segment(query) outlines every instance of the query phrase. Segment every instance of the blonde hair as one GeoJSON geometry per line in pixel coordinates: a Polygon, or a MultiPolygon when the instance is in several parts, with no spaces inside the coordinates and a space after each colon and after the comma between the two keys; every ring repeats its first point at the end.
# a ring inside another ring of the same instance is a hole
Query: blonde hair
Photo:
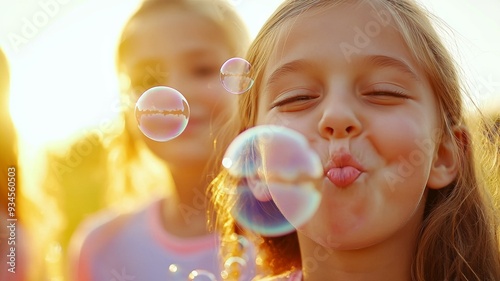
{"type": "MultiPolygon", "coordinates": [[[[131,91],[139,93],[144,92],[148,88],[134,89],[127,89],[127,84],[123,82],[121,94],[123,103],[121,116],[123,127],[120,133],[110,142],[110,169],[116,174],[111,181],[109,197],[113,197],[117,195],[129,194],[136,199],[141,196],[150,197],[156,193],[165,191],[153,190],[148,190],[144,183],[150,183],[152,187],[160,186],[158,178],[153,178],[149,175],[142,175],[136,171],[147,170],[151,175],[151,170],[156,170],[155,175],[164,174],[164,164],[152,158],[150,153],[137,134],[135,118],[131,118],[131,110],[133,106],[130,100],[131,91]],[[141,190],[137,190],[140,186],[141,190]]],[[[243,56],[249,44],[250,39],[245,25],[229,2],[222,0],[145,0],[128,20],[124,27],[118,43],[116,55],[116,67],[119,75],[126,73],[123,63],[129,52],[129,43],[134,37],[137,31],[129,27],[133,22],[147,16],[152,13],[160,13],[169,9],[179,9],[191,12],[200,17],[206,18],[220,28],[225,37],[225,43],[229,48],[231,56],[243,56]]],[[[159,178],[168,182],[169,178],[159,178]]]]}
{"type": "MultiPolygon", "coordinates": [[[[436,32],[430,20],[431,16],[411,0],[381,0],[377,1],[389,13],[414,59],[419,62],[436,96],[442,129],[441,139],[449,138],[455,147],[460,169],[455,180],[447,187],[437,190],[429,190],[412,269],[412,280],[500,280],[499,225],[495,207],[487,191],[486,184],[498,185],[500,181],[497,175],[492,176],[488,182],[481,177],[480,167],[475,166],[472,138],[465,125],[464,109],[461,86],[455,63],[436,32]],[[455,135],[453,128],[462,128],[462,136],[455,135]]],[[[227,127],[223,137],[233,138],[240,132],[254,125],[256,121],[259,87],[267,61],[273,51],[282,25],[310,9],[360,1],[336,0],[316,0],[310,1],[286,0],[268,20],[264,25],[251,46],[246,57],[253,67],[254,87],[239,99],[239,114],[227,127]]],[[[278,274],[301,267],[301,263],[296,232],[284,237],[259,237],[263,262],[273,274],[278,274]]],[[[232,248],[230,238],[237,225],[230,212],[237,196],[226,190],[234,189],[234,184],[223,169],[213,182],[211,188],[213,208],[217,214],[217,221],[212,223],[223,233],[223,255],[230,256],[232,248]]]]}

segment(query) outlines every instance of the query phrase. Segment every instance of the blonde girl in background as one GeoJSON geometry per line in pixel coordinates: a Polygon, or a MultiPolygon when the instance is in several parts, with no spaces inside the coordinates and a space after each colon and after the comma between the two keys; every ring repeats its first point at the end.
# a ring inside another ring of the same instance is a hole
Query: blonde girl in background
{"type": "MultiPolygon", "coordinates": [[[[162,173],[170,176],[171,183],[155,182],[166,196],[158,197],[144,207],[117,216],[93,218],[83,224],[73,240],[73,280],[112,280],[118,276],[140,280],[186,280],[190,271],[198,269],[219,276],[223,269],[218,261],[219,240],[217,234],[207,230],[207,207],[206,188],[213,176],[209,159],[214,149],[213,134],[217,133],[221,122],[227,119],[235,107],[235,97],[224,90],[219,81],[220,66],[229,58],[243,55],[248,45],[249,39],[246,27],[228,2],[221,0],[146,0],[127,22],[121,35],[116,57],[118,71],[130,106],[124,103],[124,130],[110,145],[111,200],[123,204],[145,196],[154,196],[146,185],[149,180],[146,176],[151,162],[162,168],[162,173]],[[160,85],[174,88],[183,94],[190,106],[190,118],[186,129],[180,136],[167,142],[156,142],[144,136],[139,130],[134,115],[133,105],[145,90],[160,85]]],[[[252,268],[252,260],[247,263],[252,268]]]]}
{"type": "MultiPolygon", "coordinates": [[[[264,269],[268,274],[255,280],[461,280],[500,280],[500,262],[498,213],[487,190],[487,184],[499,185],[498,173],[486,182],[474,161],[475,146],[464,120],[463,92],[454,62],[431,23],[431,16],[413,0],[341,1],[320,0],[308,1],[286,0],[264,25],[249,49],[246,58],[252,66],[255,83],[252,89],[240,97],[238,114],[222,136],[232,138],[250,127],[269,124],[286,126],[301,133],[320,157],[325,173],[317,189],[323,194],[318,209],[309,221],[295,232],[279,237],[266,237],[255,233],[264,269]]],[[[213,181],[212,190],[218,228],[225,238],[233,235],[235,222],[232,209],[238,197],[238,192],[227,192],[238,187],[225,169],[213,181]]],[[[231,256],[233,247],[227,242],[222,255],[231,256]]]]}

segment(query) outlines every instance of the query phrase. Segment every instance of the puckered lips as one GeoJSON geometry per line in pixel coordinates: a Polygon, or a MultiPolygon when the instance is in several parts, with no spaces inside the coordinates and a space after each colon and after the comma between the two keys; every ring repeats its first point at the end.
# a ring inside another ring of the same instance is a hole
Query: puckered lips
{"type": "Polygon", "coordinates": [[[324,172],[325,176],[337,187],[341,188],[345,188],[352,184],[360,175],[364,170],[360,163],[353,158],[351,154],[344,152],[339,153],[335,153],[326,166],[324,172]]]}

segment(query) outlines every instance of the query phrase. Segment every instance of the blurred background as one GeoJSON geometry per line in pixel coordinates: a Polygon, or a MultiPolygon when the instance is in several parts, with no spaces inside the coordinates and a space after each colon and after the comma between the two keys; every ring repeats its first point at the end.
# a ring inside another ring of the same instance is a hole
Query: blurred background
{"type": "MultiPolygon", "coordinates": [[[[65,166],[45,167],[44,157],[48,147],[54,150],[78,136],[93,136],[109,129],[109,122],[115,118],[123,105],[120,99],[114,59],[118,36],[125,22],[141,1],[139,0],[0,0],[0,45],[9,60],[11,82],[10,89],[10,111],[19,136],[20,165],[22,169],[23,183],[22,193],[33,200],[45,200],[41,187],[47,170],[56,169],[63,174],[65,166]]],[[[442,33],[460,65],[469,91],[478,105],[485,108],[500,104],[500,18],[500,0],[419,0],[422,4],[444,21],[448,26],[442,33]]],[[[231,0],[232,3],[244,19],[253,38],[265,20],[282,1],[278,0],[231,0]]],[[[49,261],[58,259],[59,243],[44,257],[49,261]]],[[[59,267],[48,273],[52,280],[62,280],[59,267]]],[[[53,203],[47,198],[46,209],[53,203]]],[[[0,139],[4,137],[0,127],[0,139]]],[[[74,160],[79,163],[85,160],[74,160]]]]}

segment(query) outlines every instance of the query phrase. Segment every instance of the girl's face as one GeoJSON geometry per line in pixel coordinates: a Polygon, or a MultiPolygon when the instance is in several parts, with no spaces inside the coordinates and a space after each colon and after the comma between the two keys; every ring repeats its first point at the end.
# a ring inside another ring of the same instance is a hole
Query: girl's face
{"type": "Polygon", "coordinates": [[[442,186],[434,186],[432,167],[436,164],[438,129],[437,105],[427,78],[413,59],[388,12],[379,7],[373,6],[365,2],[359,5],[341,5],[323,10],[312,9],[285,23],[273,52],[264,71],[262,82],[259,86],[258,124],[277,124],[286,126],[302,133],[323,161],[324,177],[319,188],[323,197],[317,213],[306,225],[299,229],[299,235],[306,235],[322,245],[342,249],[357,249],[380,243],[389,239],[407,238],[412,240],[421,223],[427,186],[437,188],[442,186]]]}
{"type": "Polygon", "coordinates": [[[178,137],[170,141],[162,143],[153,141],[140,134],[153,152],[165,161],[179,165],[185,164],[191,166],[204,165],[213,149],[211,139],[213,131],[218,129],[212,121],[222,114],[226,113],[235,106],[235,97],[225,91],[219,81],[219,71],[221,66],[231,55],[227,42],[220,28],[210,21],[194,13],[174,8],[170,8],[150,13],[134,20],[128,30],[133,34],[124,57],[125,70],[130,79],[132,89],[137,89],[134,98],[134,102],[146,90],[154,86],[162,85],[174,88],[183,94],[190,106],[190,117],[188,125],[184,132],[178,137]]]}

